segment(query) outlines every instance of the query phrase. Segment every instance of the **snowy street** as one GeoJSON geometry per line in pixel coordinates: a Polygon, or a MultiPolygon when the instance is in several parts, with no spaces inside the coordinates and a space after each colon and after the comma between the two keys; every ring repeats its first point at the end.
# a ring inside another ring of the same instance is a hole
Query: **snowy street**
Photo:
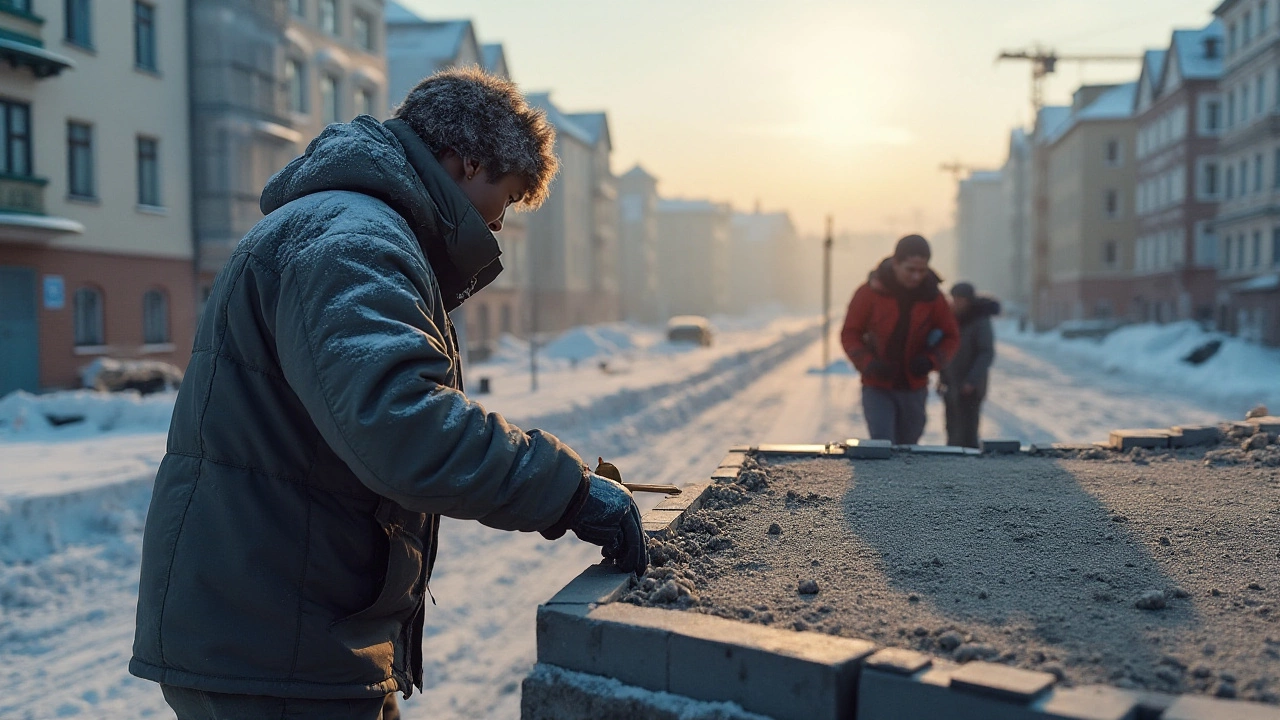
{"type": "MultiPolygon", "coordinates": [[[[170,717],[156,685],[130,677],[126,669],[132,639],[141,523],[149,497],[149,479],[164,452],[164,433],[145,425],[102,432],[71,428],[0,436],[0,668],[0,718],[88,717],[92,718],[170,717]]],[[[548,365],[539,394],[529,393],[516,366],[476,367],[471,376],[492,375],[497,394],[481,399],[489,408],[556,433],[592,462],[600,454],[618,465],[628,481],[685,484],[706,478],[731,444],[771,442],[825,442],[865,435],[857,375],[849,371],[820,374],[821,343],[812,320],[782,319],[762,329],[728,331],[716,347],[679,354],[635,351],[625,374],[603,374],[594,363],[548,365]]],[[[501,533],[472,522],[446,521],[432,589],[438,605],[428,611],[425,639],[427,691],[403,703],[406,718],[489,718],[513,720],[518,717],[520,681],[534,662],[534,609],[598,556],[595,548],[570,538],[551,544],[532,534],[501,533]]],[[[984,418],[984,437],[1015,437],[1027,442],[1100,440],[1113,428],[1196,424],[1241,417],[1248,408],[1244,398],[1201,395],[1122,372],[1108,373],[1086,357],[1055,351],[1054,346],[1019,339],[1000,343],[984,418]]],[[[934,397],[924,443],[941,444],[944,438],[941,403],[934,397]]],[[[660,498],[646,497],[641,507],[653,506],[660,498]]]]}

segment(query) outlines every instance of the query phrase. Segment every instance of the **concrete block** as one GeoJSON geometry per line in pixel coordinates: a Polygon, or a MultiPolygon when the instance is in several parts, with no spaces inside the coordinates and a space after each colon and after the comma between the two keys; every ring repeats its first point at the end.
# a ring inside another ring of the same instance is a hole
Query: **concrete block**
{"type": "Polygon", "coordinates": [[[1051,689],[1029,704],[1011,702],[992,695],[956,690],[948,686],[958,666],[947,661],[935,660],[934,665],[922,672],[909,676],[871,668],[863,668],[858,691],[857,720],[908,720],[942,718],[956,720],[1138,720],[1137,707],[1133,696],[1120,690],[1106,687],[1051,689]]]}
{"type": "Polygon", "coordinates": [[[615,565],[601,563],[590,566],[553,596],[546,604],[602,604],[615,601],[628,590],[633,576],[618,569],[615,565]]]}
{"type": "Polygon", "coordinates": [[[712,472],[710,478],[712,482],[720,484],[731,483],[737,480],[741,467],[721,467],[712,472]]]}
{"type": "Polygon", "coordinates": [[[1021,443],[1019,440],[997,439],[983,440],[980,443],[980,449],[983,453],[990,454],[1015,454],[1021,451],[1021,443]]]}
{"type": "Polygon", "coordinates": [[[1259,427],[1260,430],[1271,434],[1280,434],[1280,416],[1265,416],[1249,419],[1248,422],[1259,427]]]}
{"type": "MultiPolygon", "coordinates": [[[[668,645],[670,633],[667,629],[596,619],[587,605],[540,605],[537,614],[536,626],[537,640],[537,660],[567,669],[610,677],[625,683],[652,690],[665,691],[668,686],[668,645]]],[[[601,607],[634,607],[614,604],[601,607]]]]}
{"type": "Polygon", "coordinates": [[[1221,430],[1216,426],[1174,426],[1170,432],[1171,447],[1178,448],[1215,444],[1221,440],[1221,430]]]}
{"type": "Polygon", "coordinates": [[[659,695],[651,691],[604,677],[539,663],[523,682],[521,693],[521,720],[641,720],[760,720],[760,716],[723,703],[705,703],[668,694],[659,695]]]}
{"type": "Polygon", "coordinates": [[[887,459],[892,457],[893,446],[891,441],[885,440],[849,439],[844,442],[844,456],[859,459],[887,459]]]}
{"type": "Polygon", "coordinates": [[[659,510],[655,508],[646,512],[642,516],[642,528],[648,536],[665,536],[675,534],[683,517],[683,512],[676,510],[659,510]]]}
{"type": "Polygon", "coordinates": [[[1166,429],[1123,429],[1110,431],[1110,447],[1122,451],[1127,451],[1133,448],[1140,448],[1157,449],[1170,447],[1170,431],[1166,429]]]}
{"type": "Polygon", "coordinates": [[[756,452],[763,454],[788,455],[823,455],[827,453],[827,446],[820,444],[762,444],[756,448],[756,452]]]}
{"type": "Polygon", "coordinates": [[[965,448],[956,446],[932,445],[912,445],[908,446],[904,446],[908,451],[914,454],[947,455],[963,456],[968,454],[965,448]]]}
{"type": "Polygon", "coordinates": [[[985,694],[1025,704],[1030,702],[1053,686],[1055,678],[1052,674],[1022,669],[996,663],[978,662],[968,662],[951,674],[951,688],[985,694]]]}
{"type": "Polygon", "coordinates": [[[932,665],[932,658],[926,654],[902,648],[886,648],[876,652],[864,661],[864,667],[870,668],[902,675],[912,675],[932,665]]]}
{"type": "Polygon", "coordinates": [[[1258,703],[1219,699],[1202,696],[1182,695],[1160,716],[1162,720],[1280,720],[1280,707],[1258,703]]]}
{"type": "Polygon", "coordinates": [[[669,632],[668,664],[669,692],[700,700],[734,702],[751,711],[780,720],[847,720],[853,717],[859,661],[875,650],[871,642],[748,624],[712,616],[615,604],[598,607],[591,617],[645,625],[669,632]]]}
{"type": "Polygon", "coordinates": [[[738,451],[730,451],[719,463],[719,468],[736,468],[741,466],[745,461],[747,453],[738,451]]]}
{"type": "Polygon", "coordinates": [[[689,512],[695,511],[701,507],[705,492],[711,484],[704,482],[683,487],[681,495],[668,496],[655,506],[653,510],[689,512]]]}

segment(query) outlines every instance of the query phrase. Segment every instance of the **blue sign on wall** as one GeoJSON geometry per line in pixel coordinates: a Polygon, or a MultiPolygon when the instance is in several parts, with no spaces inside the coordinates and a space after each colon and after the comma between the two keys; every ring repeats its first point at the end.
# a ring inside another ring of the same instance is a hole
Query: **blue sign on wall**
{"type": "Polygon", "coordinates": [[[65,308],[65,287],[64,278],[59,275],[43,275],[43,304],[46,309],[55,310],[59,310],[65,308]]]}

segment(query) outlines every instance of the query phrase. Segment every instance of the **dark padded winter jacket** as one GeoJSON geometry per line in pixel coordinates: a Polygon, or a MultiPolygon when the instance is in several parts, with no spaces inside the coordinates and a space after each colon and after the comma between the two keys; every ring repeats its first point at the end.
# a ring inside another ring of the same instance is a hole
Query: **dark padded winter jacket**
{"type": "Polygon", "coordinates": [[[968,311],[957,318],[960,330],[959,348],[953,360],[941,372],[941,381],[950,393],[959,394],[964,384],[974,385],[977,397],[985,397],[988,384],[989,371],[995,357],[995,345],[991,318],[999,314],[1001,304],[993,298],[980,297],[973,300],[968,311]]]}
{"type": "Polygon", "coordinates": [[[423,597],[436,549],[439,515],[472,519],[505,530],[540,531],[557,524],[587,481],[581,458],[548,434],[524,432],[465,398],[437,262],[448,264],[461,300],[477,274],[497,257],[496,240],[470,203],[408,127],[363,116],[350,123],[330,126],[268,184],[262,196],[263,220],[241,241],[216,281],[199,325],[188,371],[181,385],[145,528],[132,674],[155,681],[214,692],[312,698],[371,697],[422,686],[423,597]]]}
{"type": "Polygon", "coordinates": [[[850,360],[862,375],[862,383],[866,386],[892,390],[918,390],[928,386],[928,374],[914,375],[907,369],[913,358],[923,355],[928,357],[933,369],[939,369],[949,362],[958,344],[958,331],[952,309],[938,287],[939,278],[931,272],[918,288],[910,290],[898,286],[889,260],[884,260],[866,283],[857,289],[849,305],[841,332],[842,345],[850,360]],[[873,360],[879,360],[889,368],[888,376],[877,377],[867,372],[873,360]],[[941,332],[939,341],[930,349],[927,336],[935,329],[941,332]],[[907,307],[906,318],[901,312],[907,307]]]}

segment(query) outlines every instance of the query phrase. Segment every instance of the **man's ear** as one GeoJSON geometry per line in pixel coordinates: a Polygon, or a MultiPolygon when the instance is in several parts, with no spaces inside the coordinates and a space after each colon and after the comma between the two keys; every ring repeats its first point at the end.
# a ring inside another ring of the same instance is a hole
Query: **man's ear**
{"type": "Polygon", "coordinates": [[[471,180],[481,173],[482,168],[479,162],[470,158],[462,157],[462,166],[466,179],[471,180]]]}

